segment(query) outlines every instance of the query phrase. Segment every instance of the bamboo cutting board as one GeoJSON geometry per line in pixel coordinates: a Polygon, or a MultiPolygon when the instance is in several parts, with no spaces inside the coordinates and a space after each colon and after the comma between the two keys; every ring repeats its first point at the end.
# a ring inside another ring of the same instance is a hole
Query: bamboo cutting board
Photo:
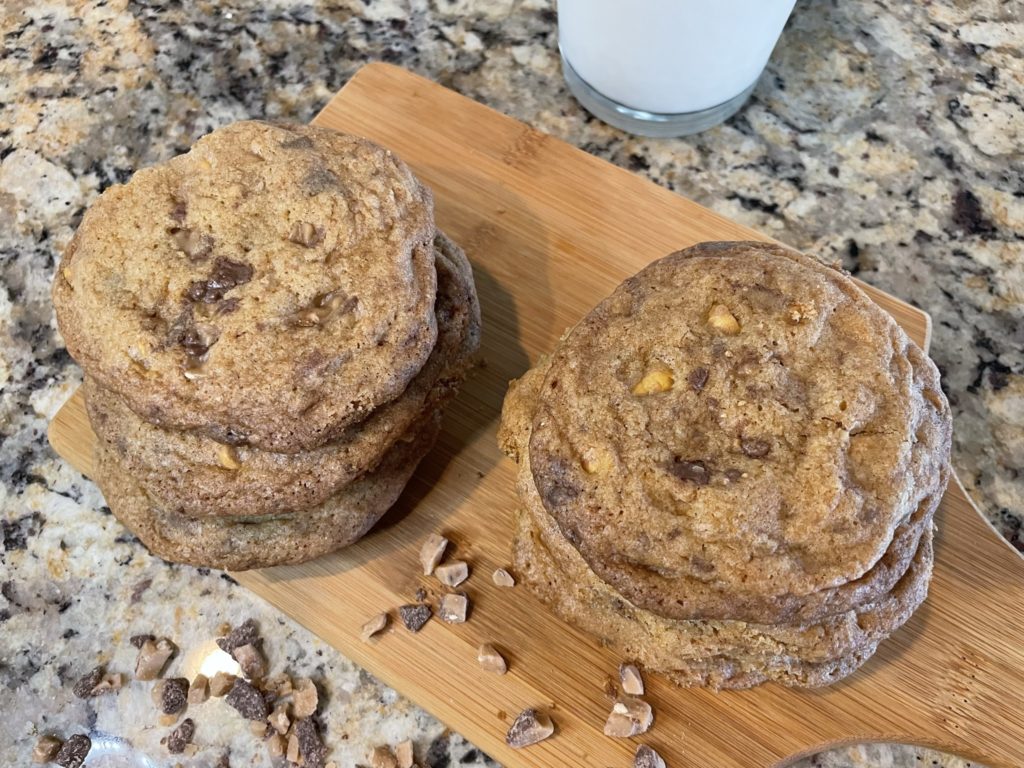
{"type": "MultiPolygon", "coordinates": [[[[369,537],[347,550],[304,565],[235,574],[243,583],[510,767],[630,766],[637,743],[649,743],[665,756],[670,768],[786,765],[794,758],[845,741],[893,740],[931,745],[1003,768],[1024,765],[1024,561],[984,523],[954,480],[940,510],[935,576],[928,602],[858,673],[827,690],[801,691],[770,685],[743,692],[684,691],[648,675],[648,698],[657,713],[654,729],[638,739],[615,740],[601,734],[611,704],[601,689],[621,660],[593,640],[561,624],[522,588],[498,589],[489,580],[493,569],[509,564],[510,520],[514,507],[513,466],[496,448],[495,431],[506,384],[552,347],[561,333],[630,274],[670,251],[707,239],[765,239],[678,196],[401,69],[376,63],[361,70],[314,121],[319,124],[369,137],[399,153],[434,190],[439,224],[466,248],[475,268],[485,323],[482,351],[486,362],[451,409],[439,445],[418,471],[401,502],[369,537]],[[434,619],[416,636],[398,626],[373,645],[358,640],[360,626],[370,615],[411,601],[419,585],[434,589],[437,583],[420,575],[417,552],[424,537],[442,531],[474,569],[467,585],[473,608],[469,623],[451,626],[434,619]],[[557,724],[555,737],[518,752],[504,745],[510,721],[526,706],[548,710],[557,724]],[[478,669],[476,648],[491,641],[510,659],[510,673],[500,678],[478,669]]],[[[49,435],[54,448],[81,472],[90,473],[92,436],[77,394],[54,419],[49,435]]],[[[929,343],[928,315],[876,290],[868,290],[921,345],[929,343]]]]}

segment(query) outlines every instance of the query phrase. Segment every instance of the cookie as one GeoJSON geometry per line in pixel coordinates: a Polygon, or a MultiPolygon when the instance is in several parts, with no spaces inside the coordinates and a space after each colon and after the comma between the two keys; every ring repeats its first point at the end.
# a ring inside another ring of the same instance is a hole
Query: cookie
{"type": "Polygon", "coordinates": [[[666,674],[678,684],[740,689],[772,680],[789,685],[812,687],[829,684],[851,673],[873,654],[879,643],[905,622],[926,597],[933,559],[931,527],[926,531],[910,566],[891,592],[875,602],[811,625],[759,625],[733,621],[670,620],[633,605],[593,573],[546,513],[523,507],[517,511],[513,548],[514,564],[523,583],[559,616],[579,629],[596,635],[626,658],[633,659],[649,670],[666,674]]]}
{"type": "Polygon", "coordinates": [[[457,392],[469,360],[479,345],[480,314],[469,263],[462,251],[440,232],[435,240],[438,286],[435,314],[439,331],[438,342],[423,368],[399,397],[379,408],[363,422],[349,427],[336,441],[308,452],[289,454],[275,453],[244,446],[234,448],[194,433],[164,429],[141,420],[119,396],[87,378],[84,388],[91,422],[96,432],[116,454],[118,463],[166,510],[190,516],[231,515],[246,516],[297,511],[322,503],[346,483],[375,466],[392,444],[426,411],[440,408],[457,392]]]}
{"type": "Polygon", "coordinates": [[[192,518],[164,510],[129,474],[120,463],[117,455],[101,442],[97,444],[94,479],[115,516],[155,554],[166,560],[200,566],[237,570],[303,562],[351,544],[363,536],[397,500],[420,460],[434,443],[440,427],[440,413],[436,411],[395,444],[375,469],[360,477],[318,506],[292,514],[223,518],[192,518]]]}
{"type": "MultiPolygon", "coordinates": [[[[923,533],[931,527],[933,515],[941,497],[936,495],[924,498],[908,519],[895,528],[891,545],[870,570],[859,578],[823,592],[806,596],[775,596],[775,600],[785,606],[789,624],[808,624],[873,601],[891,591],[908,569],[917,551],[923,533]]],[[[518,380],[511,383],[504,402],[498,437],[501,449],[519,464],[516,485],[521,502],[529,509],[544,508],[537,492],[528,457],[530,431],[535,407],[547,372],[548,360],[543,357],[534,367],[518,380]]],[[[724,593],[715,594],[702,584],[693,584],[694,593],[711,606],[718,605],[723,609],[735,609],[739,603],[735,596],[724,593]]],[[[743,604],[746,610],[763,610],[764,598],[753,597],[743,604]]],[[[945,475],[941,484],[945,486],[945,475]]]]}
{"type": "Polygon", "coordinates": [[[530,469],[546,510],[593,570],[633,604],[671,619],[733,619],[762,623],[806,622],[850,608],[879,595],[860,588],[914,517],[930,517],[948,478],[950,414],[934,365],[883,310],[876,306],[848,277],[796,252],[772,244],[752,243],[704,243],[659,260],[622,284],[568,334],[552,355],[533,413],[529,437],[530,469]]]}
{"type": "Polygon", "coordinates": [[[365,420],[377,407],[398,397],[422,368],[436,342],[433,204],[431,194],[393,153],[363,139],[312,126],[238,122],[205,136],[186,154],[136,173],[128,184],[111,187],[91,206],[63,257],[54,281],[53,298],[59,325],[71,356],[103,387],[116,393],[143,419],[167,428],[191,430],[224,443],[280,452],[308,451],[340,437],[348,426],[365,420]]]}

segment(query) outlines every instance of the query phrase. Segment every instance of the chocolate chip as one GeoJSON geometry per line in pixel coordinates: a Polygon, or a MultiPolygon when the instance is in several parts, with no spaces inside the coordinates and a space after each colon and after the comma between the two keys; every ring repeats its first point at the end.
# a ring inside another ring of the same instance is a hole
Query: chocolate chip
{"type": "Polygon", "coordinates": [[[185,202],[181,200],[175,200],[174,205],[169,215],[170,217],[175,223],[180,224],[184,222],[187,214],[187,206],[185,202]]]}
{"type": "Polygon", "coordinates": [[[254,686],[242,679],[236,679],[230,691],[225,698],[226,702],[238,711],[246,719],[254,721],[264,720],[270,713],[269,707],[264,697],[254,686]]]}
{"type": "Polygon", "coordinates": [[[408,630],[414,633],[419,632],[431,617],[432,613],[430,606],[425,604],[411,604],[398,607],[401,620],[408,630]]]}
{"type": "Polygon", "coordinates": [[[709,378],[709,369],[702,367],[694,369],[688,376],[686,380],[693,391],[700,393],[704,388],[709,378]]]}
{"type": "Polygon", "coordinates": [[[323,768],[327,751],[319,736],[315,725],[311,719],[299,719],[294,726],[299,746],[299,753],[303,761],[305,768],[323,768]]]}
{"type": "Polygon", "coordinates": [[[767,455],[771,449],[771,443],[763,439],[747,438],[743,437],[740,441],[741,449],[746,456],[754,458],[761,458],[767,455]]]}
{"type": "Polygon", "coordinates": [[[195,732],[195,726],[194,722],[191,718],[187,718],[180,723],[168,736],[166,740],[166,745],[169,752],[173,754],[179,754],[183,753],[186,747],[191,741],[195,732]]]}
{"type": "Polygon", "coordinates": [[[90,698],[93,694],[93,690],[98,686],[102,679],[105,670],[103,666],[97,666],[88,673],[77,680],[74,685],[72,691],[75,696],[82,699],[90,698]]]}
{"type": "Polygon", "coordinates": [[[331,171],[323,165],[318,164],[313,167],[306,173],[301,182],[302,188],[311,195],[316,195],[326,191],[339,188],[342,186],[339,178],[331,171]]]}
{"type": "Polygon", "coordinates": [[[160,706],[162,713],[171,715],[180,713],[186,707],[189,682],[186,678],[170,678],[162,681],[160,700],[160,706]]]}
{"type": "Polygon", "coordinates": [[[155,641],[156,639],[154,635],[150,634],[138,634],[130,637],[129,642],[134,648],[139,649],[148,641],[155,641]]]}
{"type": "Polygon", "coordinates": [[[68,738],[61,747],[54,760],[55,763],[63,768],[80,768],[83,764],[91,748],[91,739],[87,736],[83,734],[75,734],[68,738]]]}
{"type": "Polygon", "coordinates": [[[232,298],[227,298],[217,303],[215,309],[215,313],[220,316],[226,315],[236,311],[241,301],[236,297],[230,297],[232,298]]]}
{"type": "Polygon", "coordinates": [[[731,468],[726,470],[724,474],[726,478],[729,482],[737,482],[742,478],[742,474],[741,470],[735,468],[731,468]]]}
{"type": "Polygon", "coordinates": [[[307,136],[301,135],[280,143],[280,147],[286,149],[311,149],[313,146],[313,140],[307,136]]]}
{"type": "Polygon", "coordinates": [[[196,324],[186,329],[182,336],[181,345],[189,356],[198,360],[204,357],[208,350],[219,339],[220,331],[216,327],[208,324],[196,324]]]}
{"type": "Polygon", "coordinates": [[[676,458],[670,469],[673,475],[682,480],[692,482],[699,486],[707,485],[710,479],[711,473],[704,462],[700,461],[692,461],[676,458]]]}
{"type": "Polygon", "coordinates": [[[253,619],[250,618],[245,620],[242,624],[232,629],[227,635],[216,640],[217,645],[225,652],[230,653],[236,648],[246,645],[252,645],[259,648],[261,643],[258,627],[253,619]]]}
{"type": "Polygon", "coordinates": [[[193,302],[214,303],[224,298],[225,293],[233,288],[246,283],[252,279],[254,271],[251,265],[224,258],[218,258],[215,263],[210,275],[207,279],[192,282],[186,292],[186,298],[193,302]]]}

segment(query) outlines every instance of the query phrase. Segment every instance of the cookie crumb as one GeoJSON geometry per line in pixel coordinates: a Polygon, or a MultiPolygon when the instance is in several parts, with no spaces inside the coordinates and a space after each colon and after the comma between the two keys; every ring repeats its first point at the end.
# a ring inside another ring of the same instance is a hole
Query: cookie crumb
{"type": "Polygon", "coordinates": [[[459,585],[467,579],[469,575],[469,565],[464,561],[459,560],[439,566],[435,569],[434,574],[442,584],[451,587],[455,587],[459,585]]]}
{"type": "Polygon", "coordinates": [[[554,724],[548,716],[532,708],[525,710],[518,715],[508,730],[506,737],[506,743],[513,748],[523,748],[540,742],[551,736],[554,731],[554,724]]]}
{"type": "Polygon", "coordinates": [[[446,549],[449,543],[448,539],[437,534],[430,534],[422,546],[420,552],[420,560],[423,570],[423,574],[428,576],[432,574],[444,555],[446,549]]]}
{"type": "Polygon", "coordinates": [[[492,575],[492,579],[495,585],[505,588],[510,588],[515,586],[515,580],[509,571],[503,568],[497,568],[492,575]]]}

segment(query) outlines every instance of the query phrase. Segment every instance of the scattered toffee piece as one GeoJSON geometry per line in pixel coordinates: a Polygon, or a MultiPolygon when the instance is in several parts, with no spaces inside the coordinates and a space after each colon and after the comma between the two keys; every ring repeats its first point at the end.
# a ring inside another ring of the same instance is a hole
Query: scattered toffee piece
{"type": "Polygon", "coordinates": [[[93,691],[100,683],[103,677],[105,670],[103,666],[97,666],[89,672],[78,679],[73,686],[72,691],[75,696],[81,699],[87,699],[94,695],[93,691]]]}
{"type": "Polygon", "coordinates": [[[76,734],[69,737],[60,748],[53,761],[62,768],[81,768],[91,748],[91,739],[83,734],[76,734]]]}
{"type": "Polygon", "coordinates": [[[548,716],[533,709],[526,709],[518,715],[510,727],[506,736],[506,743],[513,748],[523,748],[538,743],[552,735],[554,731],[554,724],[548,716]]]}
{"type": "Polygon", "coordinates": [[[236,648],[245,645],[251,645],[258,646],[261,642],[258,628],[253,618],[248,618],[242,624],[230,630],[226,636],[217,638],[216,643],[225,652],[230,653],[236,648]]]}
{"type": "Polygon", "coordinates": [[[299,753],[304,762],[304,768],[324,768],[325,760],[327,751],[320,738],[315,725],[311,719],[300,719],[295,724],[295,733],[298,740],[299,753]]]}
{"type": "Polygon", "coordinates": [[[646,745],[638,745],[634,759],[634,768],[666,768],[666,764],[663,758],[652,748],[646,745]]]}

